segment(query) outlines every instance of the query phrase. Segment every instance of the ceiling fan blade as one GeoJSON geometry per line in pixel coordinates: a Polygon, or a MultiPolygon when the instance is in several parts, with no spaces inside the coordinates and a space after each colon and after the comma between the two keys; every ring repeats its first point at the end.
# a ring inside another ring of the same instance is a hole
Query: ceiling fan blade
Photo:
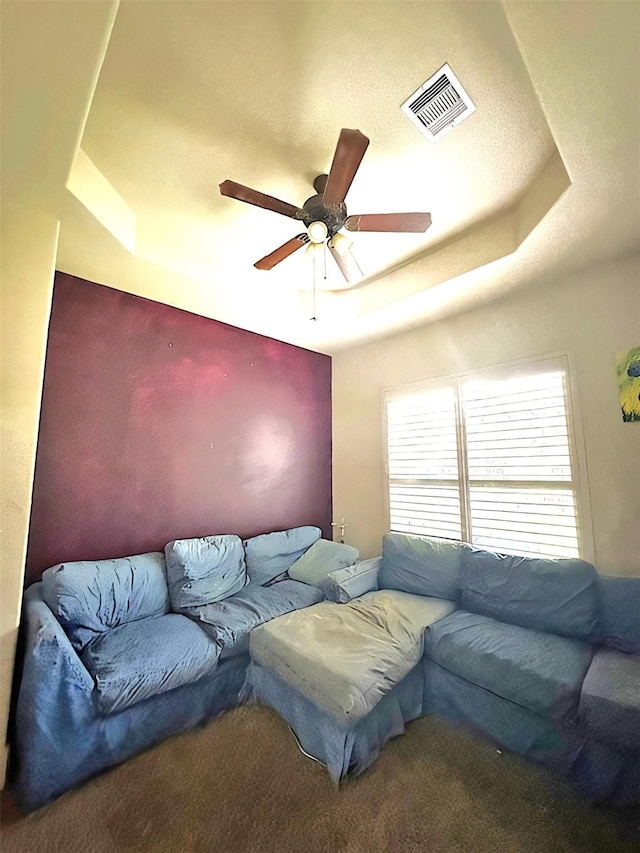
{"type": "Polygon", "coordinates": [[[348,216],[344,223],[347,230],[354,232],[425,232],[431,224],[431,213],[413,213],[368,214],[348,216]]]}
{"type": "Polygon", "coordinates": [[[339,138],[331,167],[324,191],[323,200],[324,205],[343,203],[350,186],[369,144],[369,139],[358,130],[342,129],[339,138]]]}
{"type": "Polygon", "coordinates": [[[343,253],[339,252],[329,244],[329,249],[345,279],[349,283],[354,283],[363,279],[363,274],[350,250],[343,253]]]}
{"type": "Polygon", "coordinates": [[[295,252],[309,241],[308,235],[303,233],[291,239],[281,246],[255,263],[254,265],[257,269],[264,270],[269,270],[295,252]]]}
{"type": "Polygon", "coordinates": [[[302,219],[304,215],[304,211],[300,208],[276,198],[230,180],[226,180],[218,186],[222,195],[266,209],[296,219],[302,219]]]}

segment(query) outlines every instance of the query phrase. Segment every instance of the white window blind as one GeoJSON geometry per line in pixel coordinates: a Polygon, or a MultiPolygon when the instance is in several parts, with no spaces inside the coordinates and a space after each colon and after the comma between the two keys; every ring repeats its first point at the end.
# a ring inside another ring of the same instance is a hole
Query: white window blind
{"type": "Polygon", "coordinates": [[[394,523],[393,529],[402,532],[420,532],[424,534],[459,539],[462,533],[460,504],[455,391],[452,387],[389,400],[387,406],[388,464],[390,483],[389,499],[394,523]]]}
{"type": "Polygon", "coordinates": [[[386,398],[390,526],[393,531],[416,533],[466,541],[495,550],[518,554],[559,557],[578,557],[577,487],[568,415],[566,370],[548,365],[514,375],[465,377],[435,386],[426,385],[411,391],[390,391],[386,398]]]}

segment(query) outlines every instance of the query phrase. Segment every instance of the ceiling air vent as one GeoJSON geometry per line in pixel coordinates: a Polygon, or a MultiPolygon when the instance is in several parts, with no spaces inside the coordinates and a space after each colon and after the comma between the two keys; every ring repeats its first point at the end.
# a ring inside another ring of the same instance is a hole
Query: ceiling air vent
{"type": "Polygon", "coordinates": [[[476,108],[449,65],[445,64],[433,75],[401,105],[401,109],[426,137],[432,141],[436,141],[473,113],[476,108]]]}

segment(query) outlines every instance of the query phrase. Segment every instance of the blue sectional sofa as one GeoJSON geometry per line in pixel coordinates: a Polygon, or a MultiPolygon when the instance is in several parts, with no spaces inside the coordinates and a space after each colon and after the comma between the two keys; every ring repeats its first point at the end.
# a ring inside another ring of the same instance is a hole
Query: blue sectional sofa
{"type": "Polygon", "coordinates": [[[464,544],[391,533],[384,538],[381,563],[377,576],[367,567],[365,584],[357,566],[337,573],[325,591],[332,599],[286,615],[255,629],[250,638],[251,663],[248,678],[254,700],[271,706],[290,723],[303,749],[324,763],[335,780],[361,772],[373,762],[387,739],[403,731],[406,723],[431,712],[468,726],[502,746],[565,774],[589,797],[624,804],[640,802],[640,579],[601,577],[587,561],[538,559],[496,554],[464,544]],[[358,593],[349,602],[350,585],[358,593]]]}
{"type": "Polygon", "coordinates": [[[271,706],[289,723],[304,751],[325,763],[336,781],[369,767],[389,738],[402,732],[408,722],[431,712],[465,724],[503,746],[568,775],[589,797],[624,804],[640,801],[640,579],[600,577],[592,565],[580,560],[547,560],[495,554],[464,544],[400,534],[384,536],[381,558],[357,563],[357,550],[320,539],[319,528],[305,527],[242,540],[230,535],[169,543],[164,552],[95,563],[67,563],[52,567],[24,595],[25,654],[15,722],[18,797],[25,810],[38,808],[78,783],[174,733],[184,731],[240,703],[253,700],[271,706]]]}

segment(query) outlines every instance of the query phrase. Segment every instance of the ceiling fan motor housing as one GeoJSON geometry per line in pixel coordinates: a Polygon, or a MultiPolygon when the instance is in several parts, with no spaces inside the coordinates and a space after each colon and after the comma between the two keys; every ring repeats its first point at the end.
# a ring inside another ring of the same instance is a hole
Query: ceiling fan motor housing
{"type": "Polygon", "coordinates": [[[316,177],[313,184],[318,193],[306,200],[303,206],[304,214],[302,220],[307,228],[314,222],[319,221],[324,223],[327,228],[329,238],[333,237],[344,225],[347,215],[347,211],[345,203],[331,204],[323,204],[323,194],[328,175],[323,174],[316,177]]]}
{"type": "Polygon", "coordinates": [[[321,221],[326,225],[329,237],[331,237],[343,227],[347,216],[347,211],[345,203],[326,205],[323,202],[323,196],[319,194],[308,198],[303,205],[304,215],[302,219],[307,228],[312,222],[321,221]]]}

